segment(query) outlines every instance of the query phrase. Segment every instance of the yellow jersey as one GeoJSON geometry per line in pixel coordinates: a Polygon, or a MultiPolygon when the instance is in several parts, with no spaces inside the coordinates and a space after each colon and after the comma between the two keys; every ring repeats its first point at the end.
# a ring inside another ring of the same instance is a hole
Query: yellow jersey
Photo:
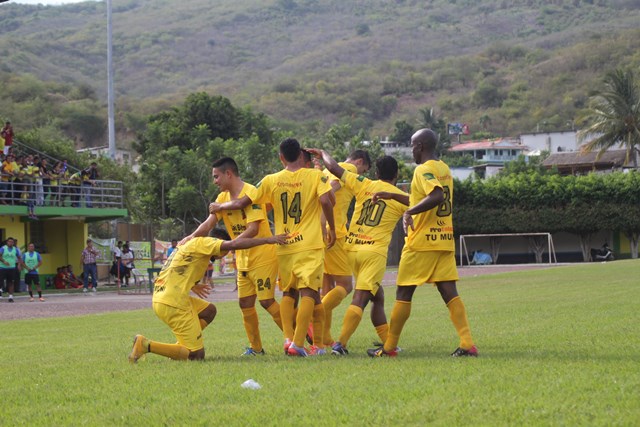
{"type": "Polygon", "coordinates": [[[455,251],[455,244],[453,230],[452,212],[453,204],[453,180],[448,166],[440,160],[430,160],[417,166],[413,175],[410,192],[410,206],[414,206],[427,196],[437,187],[443,188],[444,200],[438,207],[413,216],[414,226],[414,231],[409,228],[405,243],[411,251],[455,251]]]}
{"type": "Polygon", "coordinates": [[[172,252],[155,281],[154,286],[153,302],[159,302],[179,309],[190,310],[191,306],[189,295],[190,289],[202,279],[209,265],[210,257],[221,255],[221,244],[225,241],[210,237],[196,237],[172,252]]]}
{"type": "Polygon", "coordinates": [[[356,203],[354,212],[345,241],[345,250],[350,251],[371,251],[387,257],[389,245],[395,225],[409,207],[395,200],[379,200],[372,204],[372,196],[377,192],[383,191],[405,195],[408,195],[388,182],[377,180],[371,180],[353,173],[345,171],[341,179],[345,186],[356,195],[356,203]]]}
{"type": "Polygon", "coordinates": [[[247,189],[247,195],[255,204],[263,204],[270,203],[273,207],[276,234],[288,233],[289,237],[285,244],[276,247],[276,254],[287,254],[301,252],[312,249],[320,249],[325,247],[321,226],[321,206],[318,198],[331,190],[328,178],[318,169],[302,168],[294,172],[284,169],[279,172],[265,176],[255,189],[247,189]]]}
{"type": "MultiPolygon", "coordinates": [[[[258,234],[254,237],[268,237],[272,236],[267,217],[265,205],[253,204],[241,210],[230,210],[220,211],[216,213],[217,219],[223,221],[228,232],[235,239],[246,230],[247,224],[252,222],[259,221],[258,234]]],[[[276,262],[276,245],[261,245],[253,248],[235,251],[237,267],[238,271],[248,271],[249,269],[258,267],[276,262]]],[[[217,203],[223,203],[231,200],[230,192],[226,191],[219,194],[216,200],[217,203]]],[[[256,189],[253,185],[245,183],[237,198],[241,198],[246,194],[248,189],[256,189]]]]}
{"type": "MultiPolygon", "coordinates": [[[[350,190],[342,187],[337,191],[335,193],[336,202],[333,208],[335,226],[337,239],[343,238],[347,233],[347,229],[346,225],[349,206],[354,195],[350,190]]],[[[344,169],[352,173],[356,173],[357,169],[355,165],[346,162],[342,162],[338,164],[344,169]]],[[[341,184],[343,183],[326,169],[322,172],[329,178],[330,182],[334,180],[341,184]]]]}

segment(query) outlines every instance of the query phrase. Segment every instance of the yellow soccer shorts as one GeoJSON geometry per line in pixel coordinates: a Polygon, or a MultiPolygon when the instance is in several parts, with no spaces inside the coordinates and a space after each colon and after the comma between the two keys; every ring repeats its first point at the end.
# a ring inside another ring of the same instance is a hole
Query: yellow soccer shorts
{"type": "Polygon", "coordinates": [[[355,277],[355,290],[369,291],[375,296],[382,283],[383,278],[386,270],[387,257],[377,253],[369,251],[348,251],[349,261],[355,277]]]}
{"type": "Polygon", "coordinates": [[[397,282],[397,286],[402,286],[421,285],[425,283],[434,283],[448,281],[457,281],[459,277],[457,271],[454,251],[414,251],[410,250],[405,246],[402,252],[398,271],[397,282]]]}
{"type": "Polygon", "coordinates": [[[336,276],[352,276],[352,270],[348,259],[348,255],[345,249],[345,238],[338,238],[333,246],[329,249],[325,250],[324,269],[324,273],[336,276]]]}
{"type": "Polygon", "coordinates": [[[288,254],[278,255],[279,278],[280,288],[283,292],[287,291],[291,288],[294,289],[309,288],[318,291],[322,285],[322,281],[324,266],[324,249],[312,249],[303,252],[288,254]]]}
{"type": "Polygon", "coordinates": [[[252,296],[257,294],[258,300],[266,300],[274,298],[276,285],[278,274],[278,265],[275,259],[272,263],[254,268],[248,271],[239,271],[237,275],[238,293],[239,298],[252,296]]]}
{"type": "Polygon", "coordinates": [[[153,310],[158,317],[171,328],[179,343],[191,351],[196,351],[204,348],[201,326],[197,315],[210,305],[210,303],[199,298],[190,297],[191,306],[191,310],[185,310],[174,307],[158,302],[153,302],[153,310]]]}

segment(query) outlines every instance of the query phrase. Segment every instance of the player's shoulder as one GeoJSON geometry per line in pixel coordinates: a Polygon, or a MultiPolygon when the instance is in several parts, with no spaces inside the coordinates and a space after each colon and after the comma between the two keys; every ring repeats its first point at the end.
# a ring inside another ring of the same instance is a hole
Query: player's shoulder
{"type": "Polygon", "coordinates": [[[217,204],[218,203],[222,203],[226,202],[230,200],[230,194],[228,191],[224,191],[220,193],[219,193],[216,199],[217,204]]]}

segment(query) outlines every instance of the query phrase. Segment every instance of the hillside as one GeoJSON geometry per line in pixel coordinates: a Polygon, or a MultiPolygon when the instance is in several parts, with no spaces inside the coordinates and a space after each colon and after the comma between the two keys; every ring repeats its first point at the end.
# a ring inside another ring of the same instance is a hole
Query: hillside
{"type": "MultiPolygon", "coordinates": [[[[228,96],[234,103],[247,104],[275,118],[282,127],[318,133],[338,121],[383,137],[392,133],[397,119],[416,124],[420,108],[436,107],[438,114],[450,121],[463,121],[496,134],[571,126],[603,71],[619,65],[638,65],[640,0],[583,1],[437,0],[352,0],[215,0],[113,0],[114,52],[119,114],[123,109],[135,115],[158,110],[194,91],[203,90],[228,96]]],[[[0,71],[15,75],[31,74],[44,80],[91,86],[100,100],[106,96],[106,15],[104,3],[89,2],[62,6],[31,6],[5,3],[0,6],[0,71]]]]}

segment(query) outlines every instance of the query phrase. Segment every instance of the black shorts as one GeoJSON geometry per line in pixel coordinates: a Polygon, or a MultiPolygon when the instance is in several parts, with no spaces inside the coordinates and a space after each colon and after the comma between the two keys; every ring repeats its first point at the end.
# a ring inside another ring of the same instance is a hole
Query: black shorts
{"type": "Polygon", "coordinates": [[[4,283],[6,279],[7,283],[11,283],[15,284],[16,282],[16,273],[17,269],[13,268],[0,268],[0,284],[4,284],[4,283]]]}
{"type": "Polygon", "coordinates": [[[39,286],[40,285],[39,278],[39,274],[35,273],[29,273],[25,275],[25,284],[29,286],[34,285],[34,284],[39,286]]]}

